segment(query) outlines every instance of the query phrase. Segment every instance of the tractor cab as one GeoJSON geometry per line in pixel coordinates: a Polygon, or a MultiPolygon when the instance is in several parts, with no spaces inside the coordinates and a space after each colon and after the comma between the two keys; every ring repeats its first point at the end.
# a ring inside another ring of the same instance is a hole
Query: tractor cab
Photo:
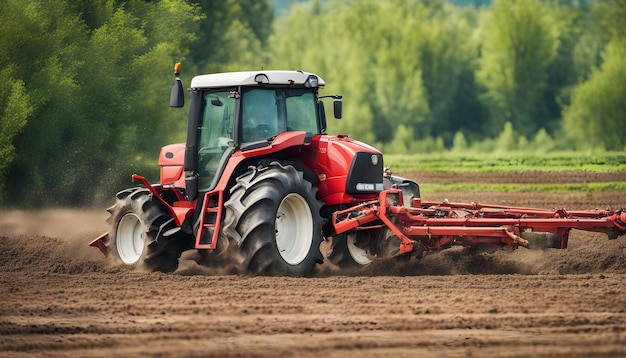
{"type": "MultiPolygon", "coordinates": [[[[191,84],[191,99],[185,160],[185,172],[187,193],[192,199],[197,193],[211,190],[216,186],[221,172],[232,155],[236,150],[246,151],[270,146],[278,135],[285,132],[303,131],[311,135],[326,133],[326,120],[324,106],[318,95],[318,89],[324,86],[324,81],[316,75],[300,71],[249,71],[203,75],[194,77],[191,84]]],[[[179,107],[183,105],[182,81],[177,77],[172,87],[170,102],[170,106],[179,107]]],[[[341,96],[333,94],[335,117],[341,118],[341,96]]]]}

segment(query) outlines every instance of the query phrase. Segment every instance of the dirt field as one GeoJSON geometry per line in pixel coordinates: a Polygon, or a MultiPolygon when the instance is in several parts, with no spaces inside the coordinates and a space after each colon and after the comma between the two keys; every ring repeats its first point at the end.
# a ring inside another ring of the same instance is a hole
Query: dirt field
{"type": "MultiPolygon", "coordinates": [[[[603,234],[573,232],[568,250],[498,252],[492,255],[468,256],[453,248],[407,264],[378,263],[359,271],[341,272],[326,262],[312,278],[255,277],[241,276],[197,265],[193,252],[184,253],[179,270],[172,274],[138,272],[109,266],[97,249],[87,247],[88,242],[106,229],[104,210],[63,210],[28,211],[0,211],[0,357],[71,357],[154,356],[171,357],[246,356],[257,357],[280,356],[379,356],[468,357],[472,356],[533,357],[611,357],[626,356],[626,236],[609,242],[603,234]]],[[[626,193],[423,193],[424,200],[472,201],[578,209],[626,206],[626,193]]],[[[626,173],[608,174],[575,173],[569,177],[564,174],[519,173],[501,176],[477,175],[471,181],[531,182],[626,181],[626,173]]],[[[422,182],[453,181],[454,175],[410,174],[422,182]]]]}

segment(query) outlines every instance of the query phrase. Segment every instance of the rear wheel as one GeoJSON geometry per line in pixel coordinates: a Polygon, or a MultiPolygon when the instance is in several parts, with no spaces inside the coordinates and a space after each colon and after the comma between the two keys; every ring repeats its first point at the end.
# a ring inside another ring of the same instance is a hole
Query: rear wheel
{"type": "Polygon", "coordinates": [[[317,190],[303,177],[303,173],[291,166],[273,162],[269,166],[251,169],[243,175],[237,178],[237,183],[231,190],[230,198],[224,205],[226,210],[223,231],[225,236],[239,248],[239,263],[243,271],[254,274],[304,276],[310,274],[317,263],[321,263],[323,259],[320,250],[323,220],[320,214],[322,203],[315,197],[317,190]]]}
{"type": "Polygon", "coordinates": [[[149,190],[142,188],[134,188],[119,192],[116,196],[116,204],[108,210],[112,214],[107,222],[112,225],[108,237],[107,252],[114,261],[132,267],[142,267],[152,271],[172,272],[178,267],[178,259],[182,251],[180,242],[173,235],[178,231],[174,220],[160,202],[151,196],[149,190]]]}

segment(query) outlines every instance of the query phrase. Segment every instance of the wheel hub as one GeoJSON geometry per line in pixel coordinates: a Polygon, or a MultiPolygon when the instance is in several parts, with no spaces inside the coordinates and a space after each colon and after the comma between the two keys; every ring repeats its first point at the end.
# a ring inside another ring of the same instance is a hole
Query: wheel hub
{"type": "Polygon", "coordinates": [[[305,199],[300,195],[295,193],[291,193],[284,198],[279,206],[276,216],[275,229],[276,243],[280,254],[285,261],[291,265],[296,265],[302,262],[307,256],[311,248],[313,236],[313,223],[311,211],[309,206],[305,199]]]}
{"type": "Polygon", "coordinates": [[[366,265],[371,263],[372,261],[368,254],[366,250],[363,249],[356,246],[356,233],[352,233],[347,236],[347,247],[349,252],[351,256],[357,264],[362,265],[366,265]]]}
{"type": "Polygon", "coordinates": [[[119,222],[116,239],[116,246],[120,259],[126,264],[131,265],[136,263],[142,255],[144,247],[143,231],[143,225],[138,216],[133,213],[126,213],[119,222]]]}

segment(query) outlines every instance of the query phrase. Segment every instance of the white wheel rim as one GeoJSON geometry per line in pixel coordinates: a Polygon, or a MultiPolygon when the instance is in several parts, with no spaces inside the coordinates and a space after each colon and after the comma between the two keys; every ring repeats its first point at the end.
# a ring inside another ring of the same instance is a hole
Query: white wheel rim
{"type": "Polygon", "coordinates": [[[313,224],[311,211],[309,206],[305,199],[299,194],[291,193],[284,198],[279,206],[276,216],[275,229],[275,237],[279,253],[286,262],[291,265],[296,265],[302,262],[307,256],[311,247],[313,236],[313,224]]]}
{"type": "Polygon", "coordinates": [[[133,264],[137,262],[141,256],[144,248],[143,231],[143,225],[138,216],[132,213],[127,213],[121,219],[118,226],[116,240],[116,246],[119,257],[126,264],[133,264]]]}
{"type": "Polygon", "coordinates": [[[356,246],[356,233],[350,233],[347,237],[347,247],[350,254],[353,259],[357,264],[362,265],[366,265],[372,262],[372,261],[367,253],[367,251],[356,246]]]}

